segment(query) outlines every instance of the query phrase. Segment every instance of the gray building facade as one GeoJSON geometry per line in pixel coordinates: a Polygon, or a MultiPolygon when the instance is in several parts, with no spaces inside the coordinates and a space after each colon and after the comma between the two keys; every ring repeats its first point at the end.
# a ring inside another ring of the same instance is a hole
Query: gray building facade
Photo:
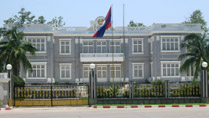
{"type": "Polygon", "coordinates": [[[186,50],[180,48],[180,44],[186,35],[192,33],[202,33],[201,25],[197,24],[154,24],[148,27],[125,27],[125,37],[123,37],[123,27],[114,27],[113,31],[107,30],[102,38],[92,38],[93,35],[99,27],[98,19],[104,18],[99,16],[95,21],[90,21],[90,27],[55,27],[45,24],[36,24],[24,25],[23,31],[25,35],[24,40],[30,41],[38,50],[35,56],[31,56],[29,53],[27,54],[33,66],[33,72],[21,69],[20,74],[28,84],[35,83],[49,83],[54,82],[63,83],[88,82],[88,78],[90,70],[89,65],[92,63],[96,64],[96,70],[98,82],[118,82],[134,80],[135,81],[144,82],[148,80],[152,81],[158,79],[173,81],[190,81],[192,77],[192,70],[186,73],[182,73],[179,71],[182,63],[178,58],[180,54],[185,52],[186,50]]]}

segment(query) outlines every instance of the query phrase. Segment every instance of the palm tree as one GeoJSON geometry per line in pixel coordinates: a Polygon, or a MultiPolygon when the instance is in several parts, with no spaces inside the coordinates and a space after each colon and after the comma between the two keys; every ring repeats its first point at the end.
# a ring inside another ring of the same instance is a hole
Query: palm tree
{"type": "Polygon", "coordinates": [[[5,30],[1,29],[0,35],[3,35],[3,40],[0,41],[0,62],[3,62],[5,65],[9,63],[11,64],[13,68],[12,71],[15,76],[19,76],[20,68],[21,63],[26,71],[28,69],[32,70],[32,66],[29,60],[26,55],[26,52],[28,52],[33,55],[35,55],[36,48],[29,42],[23,40],[23,36],[24,36],[23,32],[18,31],[17,28],[18,27],[12,27],[12,28],[8,30],[4,29],[5,30]]]}
{"type": "Polygon", "coordinates": [[[209,45],[207,44],[206,35],[207,34],[200,35],[202,34],[190,34],[186,36],[184,40],[181,44],[181,48],[186,48],[187,50],[187,52],[183,54],[182,53],[179,57],[180,60],[185,60],[180,69],[181,73],[183,71],[187,71],[191,66],[195,68],[194,79],[196,79],[197,78],[199,74],[202,69],[202,67],[201,65],[203,61],[209,62],[209,45]]]}

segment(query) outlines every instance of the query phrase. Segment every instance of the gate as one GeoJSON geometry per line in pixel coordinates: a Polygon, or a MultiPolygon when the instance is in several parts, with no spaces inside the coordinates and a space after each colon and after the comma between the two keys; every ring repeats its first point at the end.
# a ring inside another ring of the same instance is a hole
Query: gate
{"type": "Polygon", "coordinates": [[[61,106],[80,105],[88,105],[88,86],[84,85],[86,86],[79,85],[81,86],[73,85],[69,85],[71,86],[35,86],[19,87],[15,87],[14,90],[14,105],[17,106],[61,106]]]}

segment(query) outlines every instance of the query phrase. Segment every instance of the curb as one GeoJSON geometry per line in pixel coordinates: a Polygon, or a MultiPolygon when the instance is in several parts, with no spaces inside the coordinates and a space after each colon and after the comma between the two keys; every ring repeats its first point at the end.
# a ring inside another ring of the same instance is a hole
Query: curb
{"type": "Polygon", "coordinates": [[[11,108],[9,107],[5,107],[7,108],[0,108],[0,111],[11,110],[11,108]]]}
{"type": "Polygon", "coordinates": [[[195,108],[202,107],[200,108],[204,107],[208,107],[209,105],[142,105],[136,106],[138,105],[130,106],[121,106],[123,105],[117,106],[99,106],[93,105],[92,108],[105,108],[103,109],[116,108],[120,109],[127,108],[182,108],[182,107],[186,108],[190,108],[195,107],[195,108]]]}

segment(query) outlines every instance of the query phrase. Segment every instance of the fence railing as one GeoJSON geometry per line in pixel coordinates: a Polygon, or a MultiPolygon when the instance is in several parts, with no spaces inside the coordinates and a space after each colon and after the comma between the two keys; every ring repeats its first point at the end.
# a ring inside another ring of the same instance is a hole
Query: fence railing
{"type": "Polygon", "coordinates": [[[51,99],[51,98],[55,99],[62,98],[66,99],[69,98],[69,99],[74,98],[81,98],[88,97],[88,87],[86,86],[58,86],[54,86],[51,88],[50,86],[46,86],[34,87],[30,86],[32,87],[15,87],[15,99],[51,99]]]}
{"type": "Polygon", "coordinates": [[[200,85],[194,85],[184,84],[180,84],[176,85],[172,84],[169,86],[169,97],[200,97],[200,85]]]}
{"type": "Polygon", "coordinates": [[[129,83],[130,84],[118,85],[98,85],[97,88],[97,98],[158,98],[156,97],[165,98],[171,97],[169,98],[176,97],[200,97],[200,85],[191,85],[186,83],[176,84],[170,84],[167,86],[164,84],[159,85],[147,84],[129,83]]]}
{"type": "Polygon", "coordinates": [[[121,97],[125,98],[129,98],[129,89],[130,89],[128,84],[124,85],[125,86],[121,85],[101,85],[97,86],[97,97],[100,98],[121,98],[121,97]]]}
{"type": "Polygon", "coordinates": [[[134,87],[133,96],[134,98],[147,97],[165,97],[165,85],[145,85],[135,84],[134,87]]]}

